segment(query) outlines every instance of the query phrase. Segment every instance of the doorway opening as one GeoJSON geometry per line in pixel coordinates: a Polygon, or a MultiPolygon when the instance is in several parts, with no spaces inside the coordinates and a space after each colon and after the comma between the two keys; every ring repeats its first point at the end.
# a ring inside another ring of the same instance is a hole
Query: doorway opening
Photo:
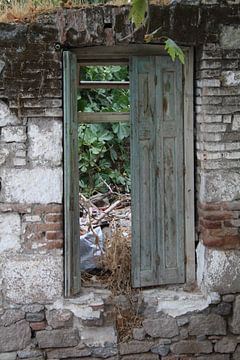
{"type": "Polygon", "coordinates": [[[79,168],[79,183],[80,191],[79,196],[80,218],[80,265],[82,282],[84,286],[109,286],[113,292],[118,293],[125,291],[131,287],[131,185],[130,162],[130,127],[129,114],[130,110],[129,87],[129,68],[127,63],[94,65],[79,64],[79,83],[77,107],[79,119],[78,134],[79,168]]]}

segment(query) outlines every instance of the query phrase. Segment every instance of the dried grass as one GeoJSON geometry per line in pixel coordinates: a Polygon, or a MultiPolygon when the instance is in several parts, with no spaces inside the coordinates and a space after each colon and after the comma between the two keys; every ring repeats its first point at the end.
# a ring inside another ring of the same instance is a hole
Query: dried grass
{"type": "Polygon", "coordinates": [[[48,13],[52,11],[56,8],[56,2],[49,0],[39,1],[38,6],[34,5],[33,0],[14,0],[9,3],[0,4],[0,11],[1,9],[0,18],[0,22],[28,22],[33,20],[38,15],[41,13],[48,13]]]}
{"type": "MultiPolygon", "coordinates": [[[[93,4],[88,2],[88,0],[24,0],[0,0],[0,22],[30,22],[34,20],[39,14],[44,13],[49,13],[60,8],[76,8],[84,6],[95,6],[100,4],[93,4]]],[[[129,5],[129,0],[113,0],[106,3],[111,4],[116,6],[129,5]]],[[[172,1],[168,0],[150,0],[150,4],[167,5],[172,1]]]]}
{"type": "Polygon", "coordinates": [[[116,226],[112,231],[111,238],[107,238],[105,241],[105,252],[102,258],[102,265],[105,271],[109,273],[107,280],[108,287],[114,295],[124,295],[130,305],[126,308],[118,304],[115,305],[116,317],[116,324],[118,333],[119,341],[126,341],[132,338],[132,331],[134,327],[140,326],[142,322],[142,318],[139,314],[138,309],[139,309],[138,302],[139,299],[138,294],[139,291],[131,287],[131,234],[126,232],[126,228],[116,226]]]}
{"type": "Polygon", "coordinates": [[[126,232],[126,228],[116,227],[112,230],[112,236],[105,239],[105,251],[102,257],[101,262],[102,268],[107,272],[109,272],[108,281],[108,288],[112,291],[114,295],[124,294],[128,294],[132,292],[131,283],[131,235],[129,234],[126,236],[122,235],[126,232]]]}

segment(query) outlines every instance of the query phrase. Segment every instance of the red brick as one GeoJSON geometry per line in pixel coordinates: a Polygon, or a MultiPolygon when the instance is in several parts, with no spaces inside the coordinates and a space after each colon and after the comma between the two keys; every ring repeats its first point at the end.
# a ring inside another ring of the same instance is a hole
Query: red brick
{"type": "Polygon", "coordinates": [[[200,225],[206,229],[217,229],[222,227],[222,222],[220,221],[214,221],[202,219],[200,219],[200,225]]]}
{"type": "Polygon", "coordinates": [[[63,247],[63,240],[54,240],[52,241],[48,241],[46,245],[46,248],[49,250],[58,249],[62,249],[63,247]]]}
{"type": "Polygon", "coordinates": [[[53,213],[62,213],[63,211],[63,207],[62,205],[58,205],[54,204],[56,205],[35,205],[33,208],[33,214],[53,213]]]}
{"type": "Polygon", "coordinates": [[[224,221],[224,226],[227,227],[233,227],[237,228],[240,227],[240,219],[234,219],[232,220],[224,221]]]}
{"type": "Polygon", "coordinates": [[[30,325],[31,329],[35,331],[44,330],[46,327],[47,326],[46,321],[40,321],[42,322],[38,322],[30,323],[30,325]]]}
{"type": "Polygon", "coordinates": [[[36,224],[35,227],[36,231],[49,231],[62,230],[63,228],[62,224],[54,223],[49,224],[49,223],[47,224],[36,224]]]}
{"type": "Polygon", "coordinates": [[[238,249],[240,248],[240,235],[236,235],[234,236],[224,236],[220,237],[204,236],[203,238],[203,242],[205,246],[212,248],[221,249],[223,250],[238,249]]]}
{"type": "Polygon", "coordinates": [[[48,240],[56,240],[63,239],[63,232],[59,231],[50,231],[49,233],[49,230],[46,234],[47,241],[48,240]]]}
{"type": "Polygon", "coordinates": [[[227,210],[240,211],[240,201],[234,201],[232,202],[223,202],[222,205],[222,209],[227,210]]]}
{"type": "Polygon", "coordinates": [[[221,210],[221,207],[222,203],[198,203],[198,206],[200,209],[208,211],[221,210]]]}
{"type": "Polygon", "coordinates": [[[47,214],[45,220],[46,218],[46,222],[61,223],[63,220],[63,215],[59,213],[60,214],[47,214]]]}
{"type": "Polygon", "coordinates": [[[233,236],[238,235],[238,230],[235,228],[231,228],[227,227],[229,228],[217,229],[210,229],[208,230],[208,234],[211,236],[217,236],[215,237],[219,236],[221,237],[228,236],[233,236]]]}
{"type": "Polygon", "coordinates": [[[208,211],[210,212],[205,212],[202,214],[201,214],[204,219],[204,220],[217,221],[226,220],[236,218],[236,214],[234,212],[230,211],[229,212],[225,211],[208,211]]]}

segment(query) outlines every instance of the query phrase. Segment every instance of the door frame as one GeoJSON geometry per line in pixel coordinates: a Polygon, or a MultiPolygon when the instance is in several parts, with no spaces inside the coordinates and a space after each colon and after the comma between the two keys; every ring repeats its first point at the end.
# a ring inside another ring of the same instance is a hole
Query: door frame
{"type": "MultiPolygon", "coordinates": [[[[195,250],[195,206],[194,202],[195,198],[194,191],[194,123],[193,100],[193,48],[181,47],[185,55],[185,63],[183,67],[183,102],[184,140],[184,198],[185,202],[184,206],[185,212],[185,272],[186,283],[193,283],[196,277],[195,250]]],[[[76,54],[78,63],[91,65],[113,64],[126,63],[131,56],[150,56],[167,55],[163,46],[158,44],[151,45],[151,44],[144,45],[128,44],[129,45],[111,46],[97,46],[72,49],[70,50],[76,54]]]]}

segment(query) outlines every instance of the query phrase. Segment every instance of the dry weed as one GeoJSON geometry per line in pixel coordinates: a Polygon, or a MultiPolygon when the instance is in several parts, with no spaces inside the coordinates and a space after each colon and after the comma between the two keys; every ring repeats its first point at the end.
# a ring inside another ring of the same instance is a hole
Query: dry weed
{"type": "Polygon", "coordinates": [[[114,295],[123,294],[127,294],[132,292],[131,285],[131,235],[124,236],[125,229],[120,227],[115,227],[112,231],[111,237],[107,237],[105,240],[105,251],[102,257],[101,262],[103,269],[109,273],[108,281],[108,285],[110,289],[114,295]]]}
{"type": "Polygon", "coordinates": [[[120,342],[129,340],[132,336],[132,329],[141,325],[142,319],[138,312],[139,308],[138,301],[138,290],[132,289],[131,284],[131,234],[126,232],[126,228],[116,227],[112,231],[112,235],[105,240],[105,252],[102,258],[102,266],[109,274],[107,281],[108,286],[114,295],[124,295],[130,305],[126,308],[120,305],[115,305],[116,317],[116,323],[119,339],[120,342]]]}

